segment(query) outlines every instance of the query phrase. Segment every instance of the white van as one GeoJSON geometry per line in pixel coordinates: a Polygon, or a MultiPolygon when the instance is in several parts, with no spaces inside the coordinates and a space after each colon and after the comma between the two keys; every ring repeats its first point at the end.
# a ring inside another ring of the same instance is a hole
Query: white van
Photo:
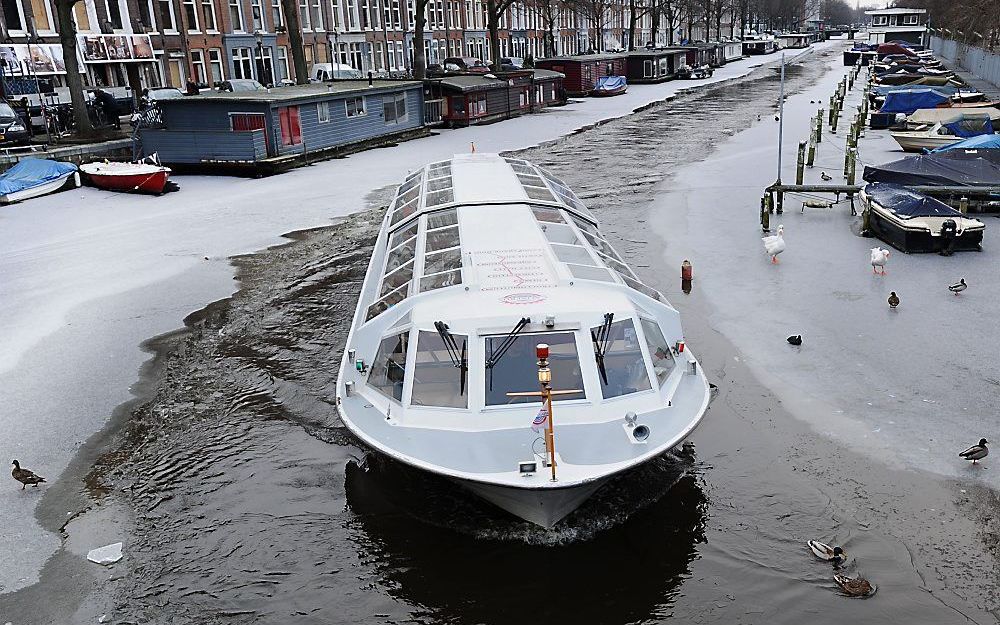
{"type": "Polygon", "coordinates": [[[363,74],[349,65],[336,63],[319,63],[313,65],[310,74],[310,81],[319,82],[335,79],[360,79],[365,78],[363,74]]]}

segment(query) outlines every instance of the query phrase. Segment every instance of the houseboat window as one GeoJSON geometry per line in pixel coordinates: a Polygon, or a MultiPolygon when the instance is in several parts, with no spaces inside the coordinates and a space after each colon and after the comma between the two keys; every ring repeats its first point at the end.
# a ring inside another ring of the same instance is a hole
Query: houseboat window
{"type": "Polygon", "coordinates": [[[461,268],[461,252],[460,248],[453,248],[442,252],[424,255],[424,264],[423,275],[428,275],[461,268]]]}
{"type": "Polygon", "coordinates": [[[558,260],[567,263],[573,263],[585,265],[596,265],[596,264],[589,252],[584,247],[573,245],[552,244],[551,246],[558,260]]]}
{"type": "Polygon", "coordinates": [[[593,280],[613,283],[614,279],[610,270],[604,268],[585,265],[566,264],[574,278],[593,280]]]}
{"type": "Polygon", "coordinates": [[[428,230],[454,225],[458,223],[457,213],[457,209],[449,209],[427,216],[427,226],[428,230]]]}
{"type": "Polygon", "coordinates": [[[659,326],[653,321],[642,318],[640,320],[646,343],[652,362],[654,372],[661,387],[676,364],[670,348],[665,339],[659,326]]]}
{"type": "Polygon", "coordinates": [[[385,337],[381,342],[371,368],[368,380],[368,384],[386,396],[401,402],[404,385],[408,336],[407,332],[398,334],[385,337]]]}
{"type": "Polygon", "coordinates": [[[318,123],[327,123],[330,121],[329,102],[320,102],[316,104],[317,108],[317,113],[318,123]]]}
{"type": "Polygon", "coordinates": [[[468,97],[469,105],[469,116],[471,117],[487,115],[487,99],[485,94],[475,94],[468,97]]]}
{"type": "Polygon", "coordinates": [[[426,240],[425,253],[437,251],[458,246],[459,244],[459,234],[458,225],[434,230],[429,230],[426,235],[426,240]]]}
{"type": "MultiPolygon", "coordinates": [[[[535,348],[538,343],[547,343],[550,347],[550,365],[552,372],[552,389],[557,390],[581,389],[580,393],[553,396],[553,401],[560,401],[585,398],[582,374],[574,334],[570,332],[521,335],[517,336],[510,347],[498,362],[486,371],[486,405],[498,405],[532,403],[540,401],[538,397],[507,397],[506,392],[535,391],[539,389],[535,348]]],[[[508,336],[507,335],[486,337],[485,352],[488,361],[508,336]]]]}
{"type": "Polygon", "coordinates": [[[399,94],[387,94],[383,96],[383,108],[384,122],[387,124],[399,124],[407,121],[406,97],[404,92],[399,94]]]}
{"type": "Polygon", "coordinates": [[[346,114],[348,118],[357,117],[366,115],[365,99],[362,95],[357,97],[350,97],[345,100],[346,114]]]}
{"type": "Polygon", "coordinates": [[[632,319],[613,322],[609,327],[601,326],[591,328],[591,337],[604,399],[606,399],[651,389],[640,343],[632,319]]]}
{"type": "Polygon", "coordinates": [[[535,217],[538,221],[556,223],[566,223],[558,209],[541,207],[534,206],[536,207],[532,207],[532,211],[535,217]]]}
{"type": "MultiPolygon", "coordinates": [[[[411,398],[411,405],[466,408],[468,403],[467,373],[456,363],[445,344],[444,340],[438,332],[420,331],[418,335],[418,342],[413,373],[413,384],[411,398]]],[[[467,343],[467,335],[451,334],[459,350],[467,343]]]]}
{"type": "Polygon", "coordinates": [[[453,270],[426,276],[420,279],[420,291],[424,292],[432,290],[461,284],[461,270],[453,270]]]}

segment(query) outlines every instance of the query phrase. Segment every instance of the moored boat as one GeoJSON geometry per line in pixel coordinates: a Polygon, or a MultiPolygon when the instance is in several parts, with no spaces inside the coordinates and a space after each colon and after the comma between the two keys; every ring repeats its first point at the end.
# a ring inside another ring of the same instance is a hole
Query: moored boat
{"type": "Polygon", "coordinates": [[[106,190],[160,194],[164,192],[171,170],[166,167],[157,164],[140,162],[136,163],[102,161],[84,164],[80,166],[80,170],[87,176],[88,181],[95,186],[106,190]]]}
{"type": "Polygon", "coordinates": [[[466,154],[420,168],[405,179],[386,214],[365,280],[338,375],[336,405],[341,420],[364,444],[407,465],[448,478],[512,514],[547,528],[557,523],[612,478],[681,445],[702,420],[709,401],[709,385],[697,360],[685,346],[679,315],[659,293],[642,283],[607,241],[590,211],[560,179],[527,161],[490,154],[466,154]]]}
{"type": "Polygon", "coordinates": [[[626,78],[623,76],[605,76],[598,79],[594,89],[591,93],[592,96],[600,97],[604,97],[620,95],[626,93],[628,87],[626,78]]]}
{"type": "Polygon", "coordinates": [[[865,215],[865,222],[871,233],[903,252],[950,252],[960,250],[980,250],[986,225],[981,221],[967,216],[940,201],[918,193],[899,185],[886,183],[873,183],[865,186],[860,193],[860,199],[865,215]]]}
{"type": "Polygon", "coordinates": [[[7,204],[45,195],[71,187],[78,187],[80,183],[76,165],[45,159],[27,158],[21,160],[0,175],[0,203],[7,204]]]}

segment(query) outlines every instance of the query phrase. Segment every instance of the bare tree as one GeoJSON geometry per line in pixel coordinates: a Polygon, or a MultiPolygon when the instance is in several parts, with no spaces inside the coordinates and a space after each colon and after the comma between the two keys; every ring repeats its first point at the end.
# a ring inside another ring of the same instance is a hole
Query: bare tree
{"type": "Polygon", "coordinates": [[[486,0],[487,12],[487,25],[489,33],[491,62],[494,71],[500,71],[499,24],[502,16],[509,10],[516,0],[486,0]]]}
{"type": "Polygon", "coordinates": [[[543,52],[545,56],[555,56],[555,45],[556,31],[559,13],[562,6],[562,0],[522,0],[522,3],[525,8],[537,12],[540,18],[544,29],[543,44],[544,49],[543,52]]]}
{"type": "Polygon", "coordinates": [[[55,4],[60,41],[62,49],[66,73],[66,81],[69,89],[77,135],[93,135],[95,130],[91,121],[83,91],[83,80],[81,76],[77,52],[77,42],[76,29],[73,12],[75,5],[81,0],[56,0],[55,4]]]}
{"type": "Polygon", "coordinates": [[[309,83],[309,69],[306,63],[302,30],[300,25],[299,6],[297,0],[281,0],[281,7],[285,17],[285,25],[289,39],[289,45],[291,49],[296,82],[300,85],[309,83]]]}
{"type": "Polygon", "coordinates": [[[639,21],[647,15],[654,14],[657,8],[657,4],[652,0],[629,0],[628,51],[636,50],[635,41],[636,32],[639,21]]]}
{"type": "Polygon", "coordinates": [[[426,23],[426,17],[429,0],[414,0],[414,32],[413,43],[414,47],[413,56],[413,77],[417,80],[423,80],[426,76],[426,59],[424,43],[424,35],[426,23]]]}
{"type": "Polygon", "coordinates": [[[603,51],[603,35],[608,11],[611,5],[611,0],[566,0],[567,6],[573,8],[586,17],[594,31],[595,51],[599,53],[603,51]]]}

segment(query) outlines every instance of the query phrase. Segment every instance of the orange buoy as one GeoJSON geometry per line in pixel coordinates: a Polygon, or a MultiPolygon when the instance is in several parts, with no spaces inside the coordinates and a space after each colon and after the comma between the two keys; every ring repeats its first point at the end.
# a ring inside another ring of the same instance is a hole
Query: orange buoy
{"type": "Polygon", "coordinates": [[[682,263],[681,268],[681,276],[683,280],[693,280],[693,269],[692,265],[689,261],[685,259],[682,263]]]}

